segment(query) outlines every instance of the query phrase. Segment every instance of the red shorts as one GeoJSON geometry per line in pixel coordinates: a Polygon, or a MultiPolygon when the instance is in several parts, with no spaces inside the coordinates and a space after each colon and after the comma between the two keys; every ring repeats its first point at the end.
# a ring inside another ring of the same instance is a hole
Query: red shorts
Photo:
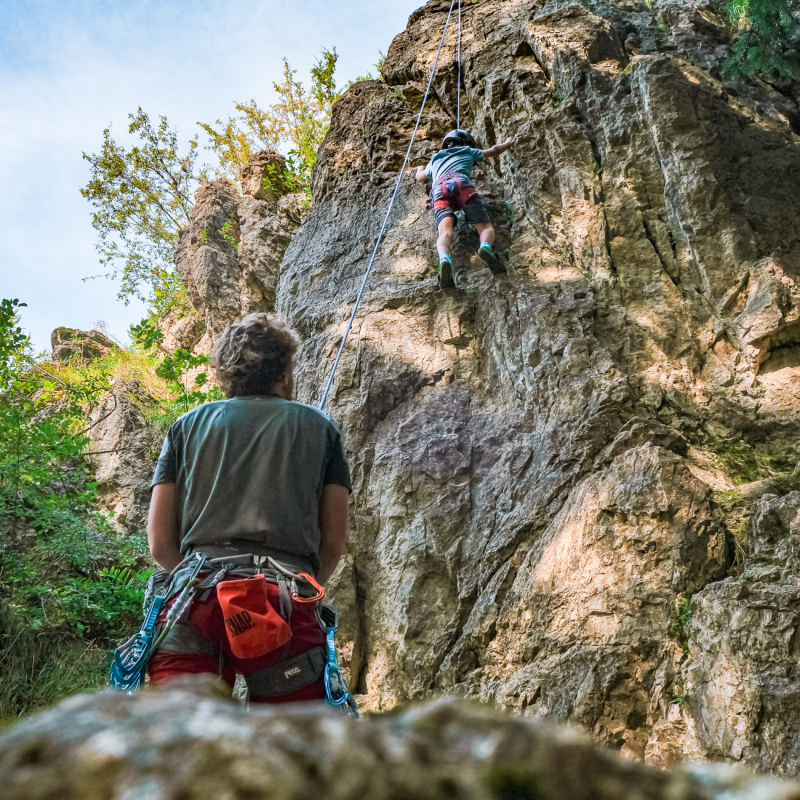
{"type": "MultiPolygon", "coordinates": [[[[317,603],[299,603],[293,600],[290,624],[293,636],[286,645],[257,658],[246,659],[238,658],[231,652],[221,607],[214,587],[205,599],[195,598],[183,620],[175,625],[151,659],[148,668],[151,684],[159,684],[184,675],[207,673],[217,675],[233,687],[237,672],[243,676],[248,685],[250,702],[281,703],[325,699],[324,680],[321,676],[309,683],[276,695],[271,691],[268,696],[259,696],[266,683],[274,687],[274,667],[289,660],[295,665],[301,665],[307,674],[312,674],[312,661],[316,672],[325,651],[325,635],[317,616],[317,603]]],[[[279,608],[278,587],[267,583],[268,599],[275,609],[279,608]]],[[[303,678],[300,669],[293,666],[286,674],[296,673],[302,682],[303,678]]],[[[165,620],[170,603],[160,614],[159,623],[165,620]]],[[[291,678],[282,687],[291,687],[291,678]]]]}

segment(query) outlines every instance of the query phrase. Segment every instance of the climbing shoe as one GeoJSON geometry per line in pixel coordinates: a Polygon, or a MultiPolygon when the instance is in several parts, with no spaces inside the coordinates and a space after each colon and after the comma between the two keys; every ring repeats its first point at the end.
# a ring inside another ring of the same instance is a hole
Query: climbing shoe
{"type": "Polygon", "coordinates": [[[453,276],[451,259],[448,257],[444,257],[440,259],[439,268],[439,289],[454,288],[455,286],[453,276]]]}
{"type": "Polygon", "coordinates": [[[478,253],[480,257],[487,265],[493,274],[504,274],[508,271],[500,258],[493,250],[490,244],[484,242],[479,249],[478,253]]]}

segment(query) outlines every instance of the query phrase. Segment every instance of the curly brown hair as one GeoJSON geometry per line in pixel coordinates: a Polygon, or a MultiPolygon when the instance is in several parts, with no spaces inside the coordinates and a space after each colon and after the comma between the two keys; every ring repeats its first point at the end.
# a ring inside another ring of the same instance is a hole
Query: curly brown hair
{"type": "Polygon", "coordinates": [[[265,313],[252,313],[240,321],[229,326],[223,333],[213,349],[213,367],[221,387],[227,397],[262,394],[267,394],[272,386],[286,373],[300,344],[299,336],[279,317],[265,313]]]}

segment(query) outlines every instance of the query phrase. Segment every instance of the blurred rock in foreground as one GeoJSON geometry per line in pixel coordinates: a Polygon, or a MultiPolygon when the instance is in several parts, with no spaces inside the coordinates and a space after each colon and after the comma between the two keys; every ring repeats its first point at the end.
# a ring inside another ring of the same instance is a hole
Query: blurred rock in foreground
{"type": "Polygon", "coordinates": [[[248,711],[224,697],[217,683],[201,680],[129,696],[112,691],[75,697],[48,711],[17,724],[0,737],[0,778],[5,800],[100,800],[107,797],[128,800],[197,800],[347,798],[448,798],[516,800],[630,800],[782,799],[800,798],[800,786],[705,766],[669,773],[626,761],[568,729],[530,721],[476,704],[447,699],[414,707],[401,713],[354,721],[329,708],[309,704],[248,711]]]}

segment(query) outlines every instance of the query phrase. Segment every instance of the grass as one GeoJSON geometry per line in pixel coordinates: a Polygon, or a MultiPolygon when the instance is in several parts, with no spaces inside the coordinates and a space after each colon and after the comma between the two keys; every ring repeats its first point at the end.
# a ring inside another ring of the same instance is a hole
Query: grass
{"type": "Polygon", "coordinates": [[[0,675],[0,720],[13,719],[49,706],[72,694],[95,690],[106,685],[113,650],[117,643],[129,637],[139,625],[145,583],[151,572],[147,555],[143,536],[89,531],[90,519],[85,519],[85,531],[76,530],[73,535],[65,535],[64,531],[37,533],[33,542],[0,551],[0,675]],[[112,566],[100,566],[111,561],[112,566]]]}
{"type": "Polygon", "coordinates": [[[35,631],[22,625],[10,628],[12,647],[8,647],[0,658],[0,669],[4,678],[0,684],[0,722],[10,722],[22,715],[46,708],[75,693],[100,688],[106,684],[113,650],[109,647],[104,647],[92,640],[75,639],[66,634],[55,635],[51,632],[35,631]]]}
{"type": "MultiPolygon", "coordinates": [[[[800,488],[800,455],[791,451],[774,450],[770,452],[755,448],[740,439],[729,439],[704,433],[693,444],[697,447],[710,453],[719,469],[726,475],[736,487],[762,480],[768,480],[780,494],[800,488]]],[[[714,498],[724,516],[726,525],[732,536],[735,550],[733,566],[740,569],[744,566],[747,556],[749,527],[753,509],[753,501],[745,497],[736,489],[716,493],[714,498]]]]}
{"type": "Polygon", "coordinates": [[[161,362],[162,354],[155,350],[140,352],[120,348],[116,348],[105,357],[88,362],[80,358],[73,358],[67,363],[48,361],[40,362],[40,368],[51,374],[60,383],[71,387],[101,381],[134,381],[141,385],[145,392],[158,401],[167,401],[171,399],[167,383],[155,374],[155,370],[161,362]]]}
{"type": "Polygon", "coordinates": [[[678,694],[674,696],[670,702],[670,704],[675,705],[682,705],[686,700],[688,696],[688,693],[686,689],[682,689],[678,694]]]}
{"type": "Polygon", "coordinates": [[[790,451],[779,451],[767,452],[756,449],[740,440],[726,439],[718,436],[708,435],[703,440],[700,446],[713,454],[720,468],[736,486],[767,479],[774,480],[781,490],[789,491],[800,487],[800,455],[790,451]]]}

